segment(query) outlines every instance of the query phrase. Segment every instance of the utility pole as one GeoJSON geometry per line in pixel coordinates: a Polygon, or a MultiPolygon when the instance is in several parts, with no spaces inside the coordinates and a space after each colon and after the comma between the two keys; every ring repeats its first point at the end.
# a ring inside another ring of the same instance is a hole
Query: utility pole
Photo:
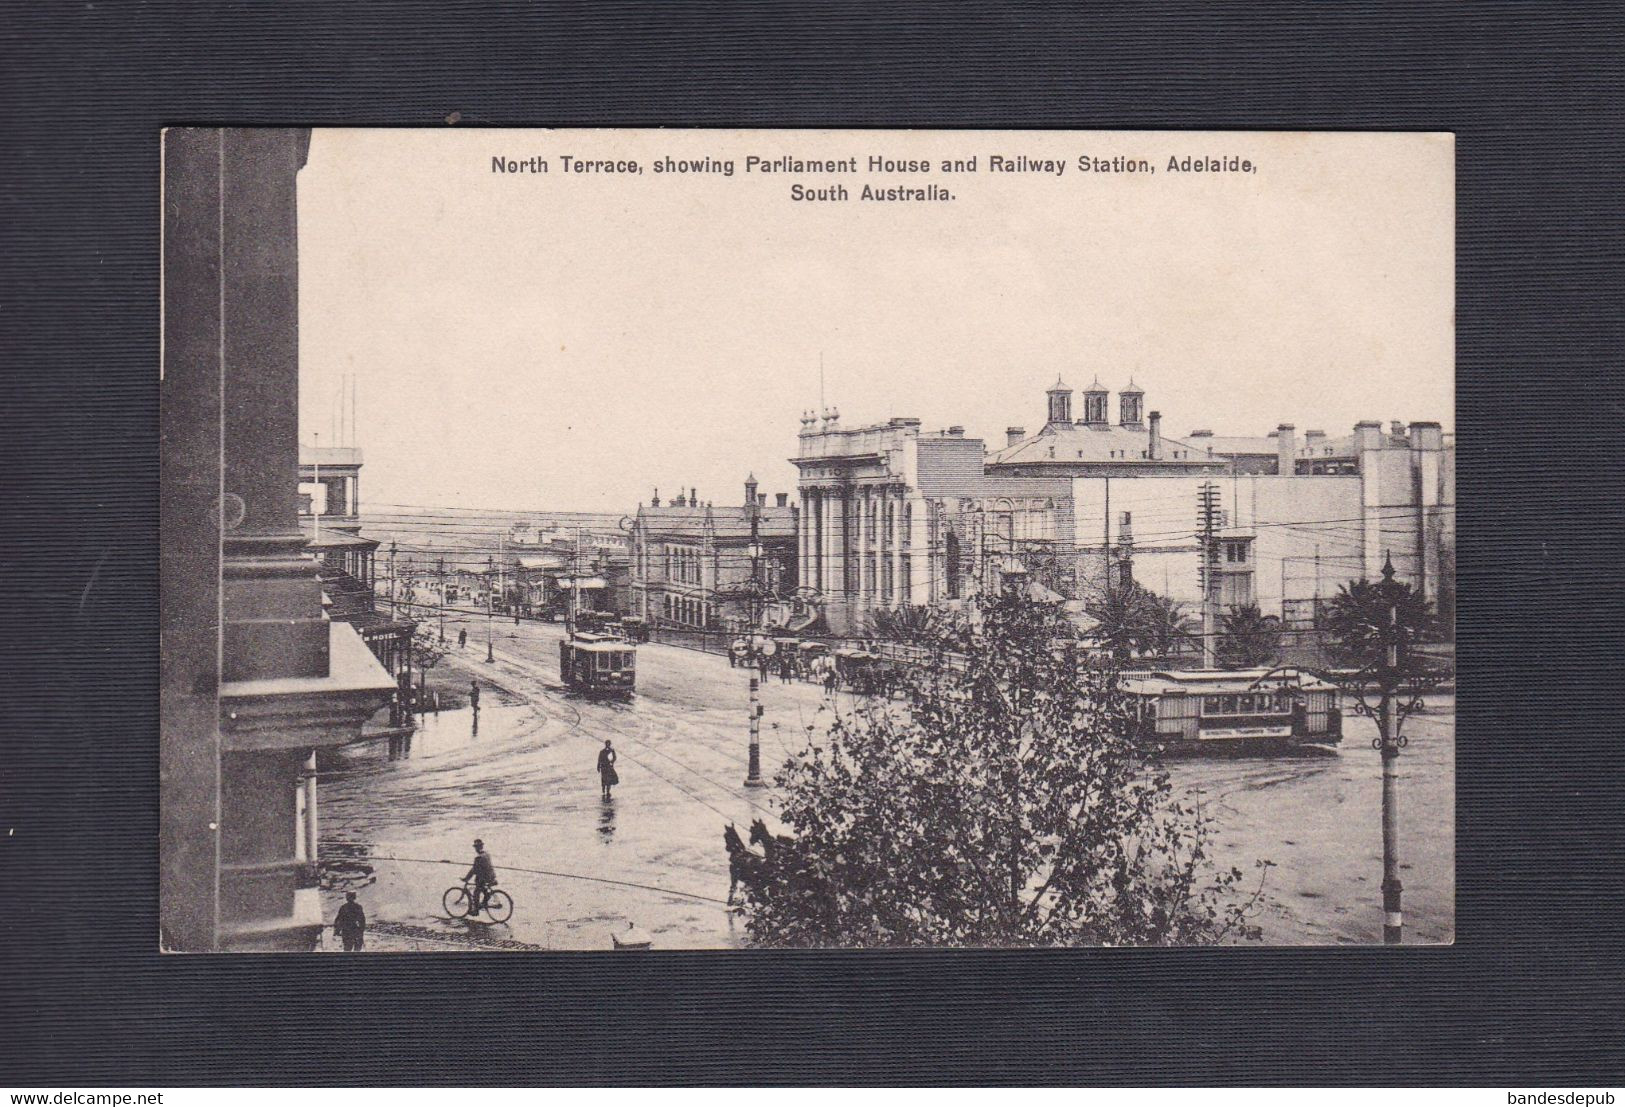
{"type": "Polygon", "coordinates": [[[1201,557],[1200,583],[1203,597],[1202,630],[1203,653],[1202,668],[1209,669],[1216,668],[1216,650],[1217,612],[1216,608],[1218,559],[1215,533],[1217,518],[1218,487],[1212,481],[1206,481],[1198,488],[1198,521],[1202,548],[1201,557]]]}
{"type": "MultiPolygon", "coordinates": [[[[749,581],[747,606],[750,624],[749,632],[754,635],[758,622],[757,609],[761,594],[760,563],[763,552],[759,534],[759,506],[755,493],[755,480],[753,475],[746,485],[750,496],[747,511],[750,527],[750,543],[748,549],[751,562],[751,576],[749,581]]],[[[766,784],[761,775],[759,733],[762,708],[759,702],[759,667],[751,665],[749,679],[748,728],[749,732],[748,771],[745,786],[751,788],[764,788],[766,784]]]]}
{"type": "Polygon", "coordinates": [[[493,590],[494,566],[488,554],[488,567],[486,577],[487,613],[487,663],[494,663],[494,655],[492,639],[493,604],[493,590]]]}
{"type": "Polygon", "coordinates": [[[393,538],[390,545],[390,586],[389,591],[390,613],[392,621],[397,617],[396,582],[396,564],[397,542],[393,538]]]}
{"type": "Polygon", "coordinates": [[[438,638],[440,643],[445,643],[445,618],[446,596],[445,569],[445,558],[440,556],[437,563],[437,571],[439,586],[438,638]]]}

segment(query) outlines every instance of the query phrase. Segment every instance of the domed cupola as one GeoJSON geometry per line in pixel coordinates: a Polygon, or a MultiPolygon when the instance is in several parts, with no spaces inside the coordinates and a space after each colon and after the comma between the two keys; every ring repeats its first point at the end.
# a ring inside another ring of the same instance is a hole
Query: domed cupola
{"type": "Polygon", "coordinates": [[[1082,422],[1091,427],[1109,427],[1108,407],[1109,401],[1109,392],[1096,378],[1091,385],[1084,393],[1084,410],[1082,422]]]}
{"type": "Polygon", "coordinates": [[[1119,391],[1120,403],[1120,425],[1126,429],[1137,430],[1145,429],[1143,418],[1144,404],[1144,391],[1137,387],[1131,379],[1127,387],[1119,391]]]}
{"type": "Polygon", "coordinates": [[[1072,390],[1058,377],[1054,386],[1047,391],[1048,403],[1048,414],[1045,431],[1053,431],[1056,427],[1069,425],[1071,421],[1071,404],[1072,390]]]}

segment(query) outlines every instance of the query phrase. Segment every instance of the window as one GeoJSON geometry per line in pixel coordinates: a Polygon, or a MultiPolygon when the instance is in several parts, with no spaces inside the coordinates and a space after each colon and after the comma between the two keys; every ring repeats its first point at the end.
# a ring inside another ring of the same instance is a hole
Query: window
{"type": "Polygon", "coordinates": [[[1225,542],[1226,561],[1233,564],[1242,564],[1248,560],[1248,542],[1225,542]]]}

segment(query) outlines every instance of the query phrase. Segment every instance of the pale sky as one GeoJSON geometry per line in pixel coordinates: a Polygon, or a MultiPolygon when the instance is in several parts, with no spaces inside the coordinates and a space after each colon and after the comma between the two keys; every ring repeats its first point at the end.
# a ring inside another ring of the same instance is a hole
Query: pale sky
{"type": "Polygon", "coordinates": [[[799,413],[819,405],[819,360],[825,365],[825,396],[848,427],[914,415],[930,430],[957,423],[999,448],[1007,425],[1042,426],[1045,391],[1060,374],[1079,393],[1097,376],[1114,393],[1133,377],[1169,433],[1265,434],[1282,421],[1344,435],[1359,418],[1439,421],[1454,429],[1454,146],[1450,135],[1155,133],[318,130],[299,180],[302,441],[329,444],[342,379],[355,377],[364,504],[628,512],[658,485],[664,498],[696,485],[703,499],[735,504],[751,470],[765,492],[792,491],[799,413]],[[745,173],[744,157],[858,158],[858,174],[745,173]],[[1257,172],[1169,174],[1169,156],[1233,154],[1253,161],[1257,172]],[[735,158],[734,176],[654,174],[662,156],[735,158]],[[948,188],[953,202],[861,202],[862,185],[948,188]],[[641,175],[580,175],[561,172],[558,157],[638,159],[641,175]],[[1155,173],[1079,173],[1079,155],[1147,157],[1155,173]],[[1062,174],[991,172],[992,155],[1060,159],[1062,174]],[[928,174],[865,173],[868,156],[931,160],[928,174]],[[848,202],[793,202],[791,184],[847,186],[848,202]],[[546,175],[493,174],[491,158],[550,158],[546,175]],[[942,173],[941,159],[974,157],[977,173],[942,173]]]}

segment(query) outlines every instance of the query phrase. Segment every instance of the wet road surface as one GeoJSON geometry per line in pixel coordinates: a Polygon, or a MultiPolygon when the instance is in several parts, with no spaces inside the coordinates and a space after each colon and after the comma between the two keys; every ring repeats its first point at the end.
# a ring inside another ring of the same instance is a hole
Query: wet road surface
{"type": "MultiPolygon", "coordinates": [[[[405,756],[392,759],[385,741],[346,747],[323,759],[320,795],[325,906],[330,919],[347,890],[357,890],[373,925],[368,950],[459,949],[609,949],[612,935],[635,923],[660,949],[733,947],[745,944],[743,925],[725,903],[729,878],[721,830],[731,821],[745,834],[752,818],[763,817],[775,830],[772,789],[746,789],[748,674],[718,656],[654,643],[638,648],[638,694],[626,702],[595,700],[564,693],[557,677],[558,626],[495,622],[495,664],[485,664],[484,621],[469,622],[469,645],[440,664],[482,683],[482,707],[424,716],[405,756]],[[468,870],[475,836],[484,840],[516,909],[503,925],[452,919],[442,907],[442,894],[468,870]],[[608,802],[601,799],[595,759],[606,737],[615,745],[621,782],[608,802]]],[[[1219,818],[1215,846],[1220,861],[1251,871],[1255,857],[1273,861],[1257,921],[1272,945],[1381,941],[1380,758],[1370,747],[1371,721],[1348,716],[1342,748],[1289,757],[1185,760],[1170,766],[1177,786],[1199,790],[1206,808],[1219,818]]],[[[1453,933],[1453,718],[1447,700],[1406,728],[1412,742],[1399,762],[1407,941],[1450,941],[1453,933]]],[[[768,777],[807,727],[823,728],[829,708],[820,688],[771,676],[761,685],[763,771],[768,777]]]]}

